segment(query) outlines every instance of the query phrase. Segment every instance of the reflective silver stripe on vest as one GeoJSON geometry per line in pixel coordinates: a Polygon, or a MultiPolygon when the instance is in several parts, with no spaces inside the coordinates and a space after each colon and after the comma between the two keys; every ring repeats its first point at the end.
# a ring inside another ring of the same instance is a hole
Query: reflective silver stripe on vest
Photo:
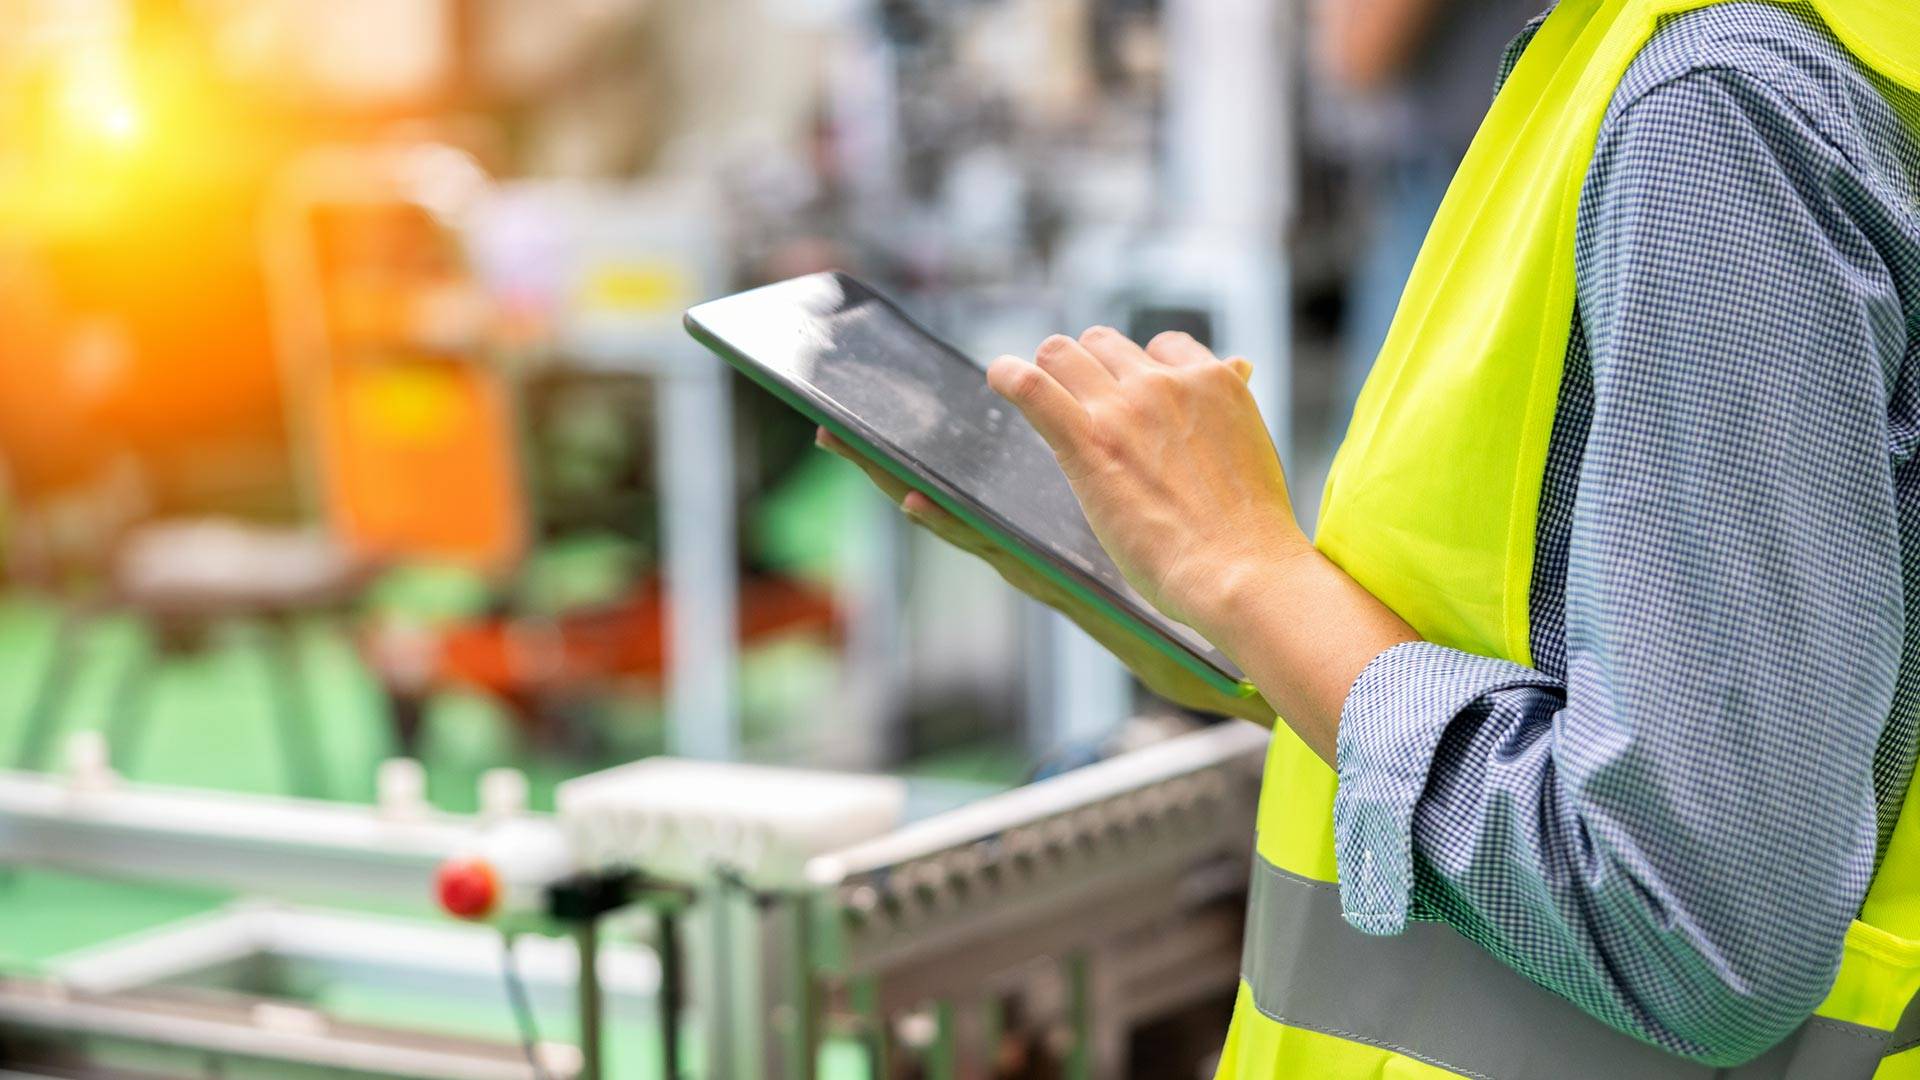
{"type": "Polygon", "coordinates": [[[1916,996],[1908,1005],[1892,1035],[1887,1052],[1890,1056],[1920,1047],[1920,996],[1916,996]]]}
{"type": "MultiPolygon", "coordinates": [[[[1256,856],[1242,968],[1258,1009],[1273,1021],[1387,1049],[1480,1080],[1611,1080],[1629,1076],[1645,1080],[1866,1080],[1900,1039],[1885,1030],[1816,1017],[1767,1054],[1746,1065],[1722,1071],[1675,1057],[1605,1026],[1564,999],[1533,984],[1445,925],[1413,922],[1399,937],[1372,937],[1353,930],[1342,920],[1337,885],[1293,875],[1256,856]]],[[[1899,1028],[1920,1039],[1920,1012],[1911,1006],[1899,1028]]]]}

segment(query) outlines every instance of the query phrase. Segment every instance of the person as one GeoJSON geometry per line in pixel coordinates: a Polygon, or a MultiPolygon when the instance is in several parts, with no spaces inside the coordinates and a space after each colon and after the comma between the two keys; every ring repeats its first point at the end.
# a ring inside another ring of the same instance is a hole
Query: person
{"type": "MultiPolygon", "coordinates": [[[[1143,596],[1210,639],[1249,673],[1265,701],[1215,697],[1127,640],[1103,636],[1150,684],[1182,703],[1275,724],[1259,815],[1240,997],[1220,1067],[1221,1077],[1920,1077],[1920,809],[1909,808],[1920,691],[1920,8],[1899,0],[1563,0],[1511,46],[1498,94],[1433,224],[1334,467],[1312,544],[1295,524],[1283,471],[1241,377],[1247,368],[1173,334],[1141,346],[1101,327],[992,364],[987,377],[1047,438],[1102,543],[1143,596]]],[[[991,562],[1012,582],[1097,628],[1099,621],[917,494],[877,477],[915,521],[991,562]]]]}
{"type": "Polygon", "coordinates": [[[1485,111],[1490,73],[1502,47],[1538,5],[1537,0],[1323,0],[1312,8],[1319,65],[1344,108],[1341,124],[1366,220],[1349,285],[1340,380],[1340,413],[1344,419],[1386,337],[1403,288],[1428,227],[1485,111]]]}

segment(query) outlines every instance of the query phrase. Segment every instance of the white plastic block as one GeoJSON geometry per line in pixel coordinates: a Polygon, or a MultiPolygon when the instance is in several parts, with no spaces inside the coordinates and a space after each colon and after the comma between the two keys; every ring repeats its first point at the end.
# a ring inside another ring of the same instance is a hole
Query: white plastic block
{"type": "Polygon", "coordinates": [[[675,880],[698,881],[717,868],[734,872],[760,888],[800,886],[807,859],[888,833],[902,822],[906,798],[905,782],[895,778],[657,757],[567,781],[557,791],[557,812],[585,868],[631,867],[675,880]]]}

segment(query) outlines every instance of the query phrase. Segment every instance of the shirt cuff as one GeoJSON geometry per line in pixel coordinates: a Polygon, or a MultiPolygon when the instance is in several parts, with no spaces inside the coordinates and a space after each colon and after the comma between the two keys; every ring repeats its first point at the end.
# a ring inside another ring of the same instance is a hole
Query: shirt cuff
{"type": "Polygon", "coordinates": [[[1436,750],[1451,721],[1481,696],[1518,686],[1555,687],[1555,682],[1524,666],[1422,642],[1410,642],[1387,649],[1372,660],[1355,681],[1344,704],[1336,744],[1338,783],[1333,812],[1335,851],[1345,921],[1365,934],[1390,935],[1402,932],[1407,921],[1413,885],[1412,826],[1415,808],[1426,787],[1436,750]]]}

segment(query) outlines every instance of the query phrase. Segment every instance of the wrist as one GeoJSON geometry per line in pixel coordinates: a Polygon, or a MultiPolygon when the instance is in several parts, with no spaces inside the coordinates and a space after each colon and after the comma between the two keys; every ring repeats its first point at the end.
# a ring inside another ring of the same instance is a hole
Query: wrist
{"type": "Polygon", "coordinates": [[[1195,608],[1195,629],[1231,655],[1248,629],[1262,624],[1273,609],[1276,599],[1296,591],[1293,584],[1324,558],[1303,535],[1224,563],[1211,574],[1205,593],[1195,608]]]}

